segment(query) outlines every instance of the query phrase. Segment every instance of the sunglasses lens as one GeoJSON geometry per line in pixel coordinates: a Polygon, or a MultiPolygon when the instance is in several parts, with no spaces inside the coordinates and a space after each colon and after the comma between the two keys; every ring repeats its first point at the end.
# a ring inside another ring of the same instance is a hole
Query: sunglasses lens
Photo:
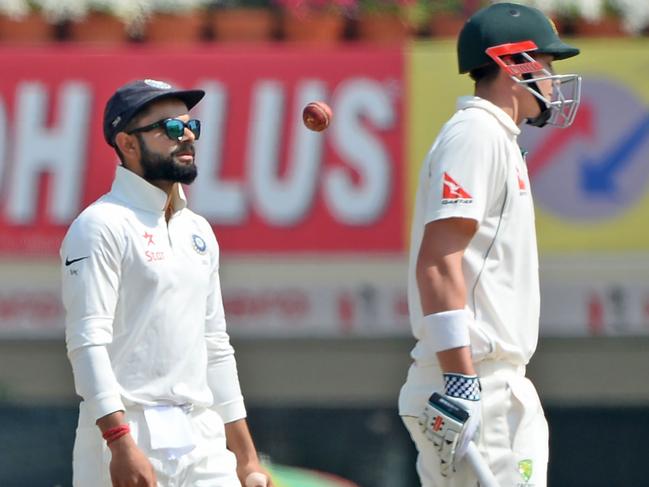
{"type": "Polygon", "coordinates": [[[182,121],[174,119],[171,119],[166,121],[164,126],[166,133],[171,139],[179,139],[183,137],[185,127],[182,121]]]}
{"type": "Polygon", "coordinates": [[[188,121],[187,125],[189,129],[194,135],[194,136],[197,141],[200,137],[201,129],[201,124],[199,120],[195,119],[192,119],[188,121]]]}

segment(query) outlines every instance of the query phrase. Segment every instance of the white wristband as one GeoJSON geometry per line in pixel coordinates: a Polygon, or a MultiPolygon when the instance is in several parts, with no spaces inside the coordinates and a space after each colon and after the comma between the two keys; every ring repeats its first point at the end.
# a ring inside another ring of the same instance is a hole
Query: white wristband
{"type": "Polygon", "coordinates": [[[424,339],[431,347],[436,352],[466,346],[470,346],[469,324],[471,317],[467,310],[462,309],[458,310],[445,311],[432,314],[423,317],[424,339]]]}

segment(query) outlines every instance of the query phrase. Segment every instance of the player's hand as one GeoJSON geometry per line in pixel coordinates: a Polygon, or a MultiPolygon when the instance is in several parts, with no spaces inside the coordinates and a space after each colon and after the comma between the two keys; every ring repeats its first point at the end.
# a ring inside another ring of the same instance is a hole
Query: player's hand
{"type": "Polygon", "coordinates": [[[266,469],[262,467],[258,461],[254,461],[241,465],[237,465],[237,474],[243,487],[273,487],[273,483],[270,475],[266,469]]]}
{"type": "Polygon", "coordinates": [[[474,438],[479,428],[481,419],[481,409],[479,381],[477,377],[467,376],[456,374],[445,374],[446,390],[443,396],[436,393],[432,395],[419,419],[421,430],[434,445],[440,459],[441,468],[440,473],[446,477],[451,475],[455,470],[455,466],[465,455],[470,441],[474,438]]]}
{"type": "Polygon", "coordinates": [[[156,476],[153,468],[147,457],[137,446],[131,436],[128,434],[111,443],[109,447],[111,451],[110,473],[113,487],[156,487],[157,483],[156,476]]]}

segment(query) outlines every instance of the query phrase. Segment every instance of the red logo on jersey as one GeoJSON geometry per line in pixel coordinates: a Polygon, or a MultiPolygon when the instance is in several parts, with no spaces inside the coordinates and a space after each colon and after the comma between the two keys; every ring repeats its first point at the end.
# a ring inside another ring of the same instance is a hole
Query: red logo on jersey
{"type": "Polygon", "coordinates": [[[521,179],[520,171],[517,167],[516,169],[518,182],[519,189],[520,191],[524,191],[526,190],[526,186],[525,182],[522,177],[521,179]]]}
{"type": "Polygon", "coordinates": [[[145,231],[144,235],[143,233],[143,238],[148,240],[147,245],[147,246],[154,245],[153,237],[155,237],[152,235],[145,231]]]}
{"type": "Polygon", "coordinates": [[[472,200],[472,196],[453,179],[446,171],[443,176],[443,191],[442,198],[444,203],[455,202],[470,203],[472,200]]]}
{"type": "Polygon", "coordinates": [[[160,261],[165,259],[165,255],[163,251],[153,251],[147,250],[145,253],[146,258],[147,262],[151,262],[160,261]]]}

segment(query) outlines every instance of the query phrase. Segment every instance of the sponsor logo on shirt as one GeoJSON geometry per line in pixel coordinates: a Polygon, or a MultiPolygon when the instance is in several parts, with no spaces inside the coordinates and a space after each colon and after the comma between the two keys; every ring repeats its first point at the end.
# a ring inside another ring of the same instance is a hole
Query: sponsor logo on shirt
{"type": "MultiPolygon", "coordinates": [[[[145,257],[147,262],[152,262],[161,261],[165,259],[165,254],[163,251],[159,251],[145,250],[145,257]]],[[[154,235],[147,231],[146,230],[142,236],[146,242],[147,248],[152,245],[155,246],[154,235]]]]}
{"type": "MultiPolygon", "coordinates": [[[[67,256],[64,263],[66,267],[68,267],[74,264],[82,261],[89,258],[91,256],[82,256],[84,257],[79,257],[71,259],[67,256]]],[[[69,269],[68,271],[71,276],[77,276],[78,274],[78,270],[75,265],[75,267],[69,269]]]]}
{"type": "Polygon", "coordinates": [[[155,245],[155,243],[153,239],[154,235],[153,234],[149,234],[146,230],[144,234],[143,233],[143,237],[146,241],[147,239],[147,246],[154,245],[155,245]]]}
{"type": "Polygon", "coordinates": [[[472,196],[446,172],[444,172],[443,181],[442,204],[469,204],[473,202],[472,196]]]}
{"type": "Polygon", "coordinates": [[[518,184],[518,186],[520,195],[523,195],[527,193],[527,186],[525,181],[521,176],[520,171],[517,167],[516,169],[518,184]]]}
{"type": "Polygon", "coordinates": [[[154,251],[146,250],[145,255],[147,262],[151,262],[160,261],[165,259],[165,255],[163,251],[154,251]]]}
{"type": "Polygon", "coordinates": [[[196,234],[192,234],[192,244],[194,249],[199,255],[203,255],[206,253],[207,247],[205,242],[203,238],[200,236],[196,234]]]}
{"type": "Polygon", "coordinates": [[[65,264],[66,267],[71,265],[75,263],[89,258],[89,256],[86,256],[77,258],[71,259],[68,258],[70,257],[66,257],[65,264]]]}

